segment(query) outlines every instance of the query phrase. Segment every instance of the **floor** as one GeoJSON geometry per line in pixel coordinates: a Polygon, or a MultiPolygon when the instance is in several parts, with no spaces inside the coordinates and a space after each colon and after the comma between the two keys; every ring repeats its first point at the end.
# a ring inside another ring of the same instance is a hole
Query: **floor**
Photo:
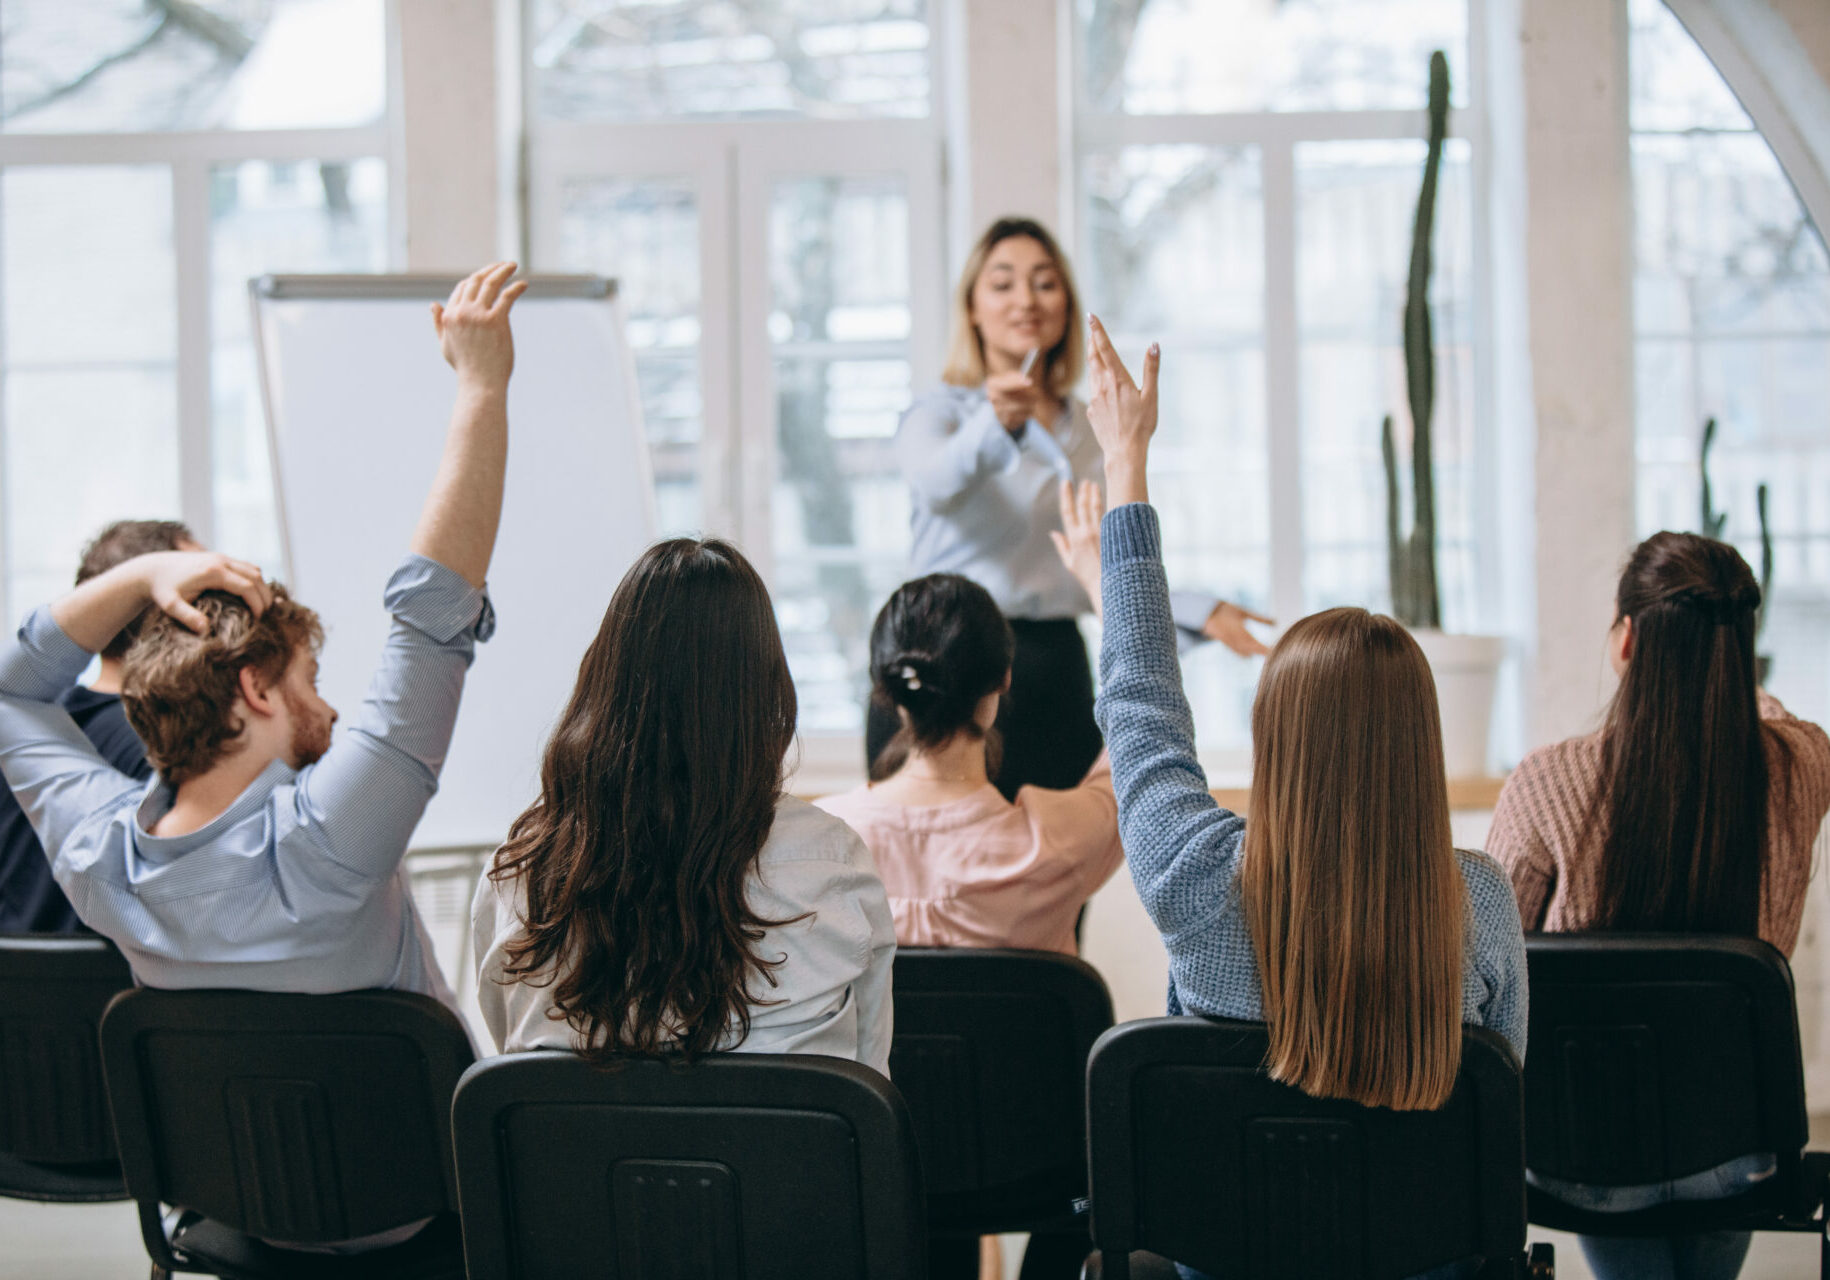
{"type": "MultiPolygon", "coordinates": [[[[148,1264],[140,1242],[136,1215],[131,1205],[47,1206],[0,1200],[0,1241],[6,1241],[0,1274],[25,1280],[126,1280],[147,1275],[148,1264]]],[[[1817,1242],[1814,1236],[1766,1235],[1756,1237],[1742,1280],[1792,1280],[1817,1274],[1817,1242]]],[[[1533,1232],[1532,1240],[1544,1239],[1555,1243],[1559,1280],[1589,1280],[1591,1274],[1573,1237],[1550,1232],[1533,1232]]],[[[1006,1280],[1016,1277],[1022,1237],[1007,1237],[1003,1273],[1006,1280]]]]}

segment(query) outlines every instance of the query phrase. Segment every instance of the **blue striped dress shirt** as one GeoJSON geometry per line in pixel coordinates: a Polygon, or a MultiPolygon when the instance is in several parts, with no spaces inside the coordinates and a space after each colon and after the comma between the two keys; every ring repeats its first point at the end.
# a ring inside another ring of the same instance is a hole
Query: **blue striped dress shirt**
{"type": "Polygon", "coordinates": [[[157,988],[228,988],[323,993],[379,987],[413,991],[454,1003],[410,894],[403,863],[409,839],[437,785],[475,643],[493,633],[494,613],[484,593],[444,565],[409,555],[388,582],[383,600],[393,619],[381,663],[359,712],[320,760],[298,771],[276,759],[221,814],[194,832],[162,838],[148,832],[171,806],[172,790],[157,776],[140,783],[108,765],[58,703],[92,657],[57,626],[48,607],[39,607],[0,652],[0,767],[52,861],[53,873],[84,923],[120,946],[140,983],[157,988]]]}

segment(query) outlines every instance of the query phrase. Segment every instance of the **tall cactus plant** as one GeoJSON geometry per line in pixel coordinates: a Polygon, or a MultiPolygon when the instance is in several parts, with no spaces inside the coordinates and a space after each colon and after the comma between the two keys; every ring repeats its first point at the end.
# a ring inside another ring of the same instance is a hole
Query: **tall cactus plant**
{"type": "Polygon", "coordinates": [[[1700,532],[1706,537],[1718,541],[1723,539],[1728,519],[1727,514],[1715,508],[1712,483],[1710,475],[1710,455],[1714,445],[1718,427],[1717,419],[1712,416],[1704,424],[1699,452],[1700,486],[1700,532]]]}
{"type": "MultiPolygon", "coordinates": [[[[1699,452],[1700,492],[1700,530],[1705,537],[1725,541],[1728,521],[1727,512],[1716,510],[1710,470],[1710,456],[1714,445],[1718,427],[1717,419],[1712,416],[1704,424],[1699,452]]],[[[1763,633],[1770,601],[1774,555],[1768,508],[1769,488],[1764,481],[1755,488],[1760,548],[1759,582],[1761,593],[1761,603],[1756,615],[1756,638],[1763,633]]]]}
{"type": "Polygon", "coordinates": [[[1761,553],[1760,560],[1760,577],[1761,601],[1756,617],[1756,641],[1763,634],[1770,604],[1774,554],[1768,511],[1769,487],[1764,481],[1757,485],[1756,498],[1761,553]]]}
{"type": "Polygon", "coordinates": [[[1449,106],[1450,88],[1446,57],[1438,50],[1430,58],[1428,151],[1415,216],[1403,325],[1407,392],[1413,427],[1411,444],[1412,520],[1408,536],[1401,529],[1397,447],[1391,415],[1383,418],[1381,445],[1386,478],[1388,559],[1393,612],[1398,619],[1411,628],[1441,628],[1441,614],[1436,555],[1432,438],[1432,420],[1435,383],[1432,324],[1428,295],[1432,266],[1432,240],[1437,188],[1449,106]]]}

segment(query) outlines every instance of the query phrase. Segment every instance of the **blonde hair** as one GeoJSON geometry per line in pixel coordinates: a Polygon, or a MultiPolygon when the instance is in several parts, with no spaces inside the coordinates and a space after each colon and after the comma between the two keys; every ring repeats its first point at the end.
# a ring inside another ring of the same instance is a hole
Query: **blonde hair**
{"type": "Polygon", "coordinates": [[[1405,1110],[1434,1109],[1447,1101],[1459,1070],[1465,895],[1452,842],[1437,697],[1429,667],[1417,643],[1396,621],[1354,607],[1304,617],[1284,635],[1265,665],[1252,713],[1253,776],[1240,885],[1262,982],[1270,1076],[1310,1094],[1405,1110]]]}
{"type": "Polygon", "coordinates": [[[976,387],[985,383],[987,371],[982,338],[972,319],[972,293],[993,249],[1005,240],[1021,237],[1034,239],[1048,253],[1067,294],[1066,324],[1061,340],[1044,355],[1041,383],[1053,396],[1065,399],[1079,381],[1084,368],[1085,340],[1077,289],[1069,263],[1049,231],[1032,219],[1008,217],[995,221],[978,240],[969,255],[954,294],[952,339],[942,380],[955,385],[976,387]]]}

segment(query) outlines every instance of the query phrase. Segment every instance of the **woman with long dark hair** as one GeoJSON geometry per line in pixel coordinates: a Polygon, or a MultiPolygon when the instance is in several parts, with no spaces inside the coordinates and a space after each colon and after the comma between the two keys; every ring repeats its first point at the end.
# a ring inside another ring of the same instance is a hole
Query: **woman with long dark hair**
{"type": "MultiPolygon", "coordinates": [[[[1608,651],[1620,683],[1600,732],[1532,751],[1511,776],[1498,802],[1486,848],[1508,869],[1526,929],[1712,932],[1761,937],[1789,955],[1798,939],[1815,838],[1830,806],[1830,740],[1819,727],[1794,717],[1756,686],[1755,619],[1762,595],[1751,571],[1734,547],[1693,534],[1660,532],[1636,547],[1619,582],[1608,651]]],[[[1600,1277],[1734,1277],[1751,1239],[1743,1232],[1657,1239],[1582,1239],[1592,1267],[1600,1277]]],[[[1539,1180],[1546,1189],[1589,1208],[1626,1211],[1661,1202],[1733,1195],[1772,1173],[1771,1156],[1754,1156],[1659,1187],[1605,1188],[1539,1180]]]]}
{"type": "Polygon", "coordinates": [[[634,564],[614,594],[544,758],[541,797],[517,819],[478,888],[472,919],[482,1013],[499,1050],[563,1048],[594,1058],[721,1051],[804,1052],[850,1058],[887,1073],[891,1030],[890,973],[894,941],[887,901],[863,842],[840,821],[782,792],[783,761],[796,733],[796,698],[767,589],[748,561],[728,542],[682,538],[656,544],[634,564]]]}
{"type": "MultiPolygon", "coordinates": [[[[1089,660],[1076,620],[1091,609],[1086,591],[1057,556],[1051,535],[1060,531],[1059,505],[1062,485],[1099,479],[1101,450],[1073,388],[1081,376],[1085,353],[1080,308],[1070,264],[1048,229],[1028,218],[1002,218],[987,228],[969,253],[953,297],[951,346],[941,385],[919,396],[901,419],[895,441],[896,457],[911,494],[911,567],[913,574],[957,573],[984,585],[1010,622],[1015,642],[1011,689],[998,714],[1005,759],[994,785],[1009,800],[1025,785],[1067,789],[1078,785],[1101,752],[1089,660]]],[[[1244,624],[1270,621],[1206,594],[1179,591],[1175,597],[1177,625],[1249,656],[1267,651],[1244,624]]],[[[874,700],[867,722],[866,765],[900,729],[896,716],[874,700]]]]}

